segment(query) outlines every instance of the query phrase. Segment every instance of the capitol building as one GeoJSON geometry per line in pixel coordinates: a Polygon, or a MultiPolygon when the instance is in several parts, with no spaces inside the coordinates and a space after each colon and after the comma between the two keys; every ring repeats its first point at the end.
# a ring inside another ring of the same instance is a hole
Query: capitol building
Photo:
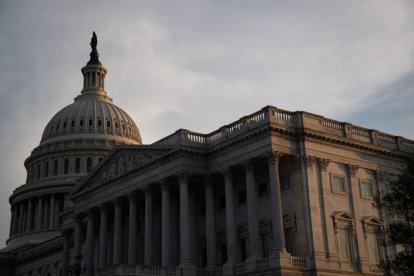
{"type": "Polygon", "coordinates": [[[397,247],[384,239],[384,227],[390,220],[383,211],[373,207],[373,196],[379,191],[386,191],[389,181],[397,175],[406,155],[414,151],[414,141],[302,111],[290,112],[270,105],[206,134],[181,129],[151,144],[143,144],[138,127],[127,113],[115,105],[105,90],[106,69],[99,60],[95,33],[91,41],[90,59],[82,69],[83,89],[73,102],[56,113],[46,125],[40,143],[24,162],[27,173],[26,183],[15,189],[10,197],[11,213],[10,230],[6,248],[0,249],[0,276],[138,275],[147,276],[310,275],[382,275],[377,264],[396,255],[397,247]]]}

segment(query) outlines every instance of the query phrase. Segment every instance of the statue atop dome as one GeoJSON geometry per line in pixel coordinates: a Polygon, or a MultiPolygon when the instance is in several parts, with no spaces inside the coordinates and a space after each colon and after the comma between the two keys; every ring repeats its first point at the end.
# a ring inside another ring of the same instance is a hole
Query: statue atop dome
{"type": "Polygon", "coordinates": [[[97,47],[97,43],[98,43],[96,34],[97,33],[93,32],[93,36],[92,36],[90,44],[92,49],[91,53],[90,54],[90,59],[87,65],[102,65],[100,61],[99,60],[99,54],[96,47],[97,47]]]}

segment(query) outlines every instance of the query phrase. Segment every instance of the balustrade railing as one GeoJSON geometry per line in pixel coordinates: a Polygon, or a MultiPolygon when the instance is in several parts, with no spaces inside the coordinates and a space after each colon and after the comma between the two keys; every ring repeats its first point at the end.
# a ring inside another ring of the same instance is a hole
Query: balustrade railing
{"type": "Polygon", "coordinates": [[[96,276],[173,276],[177,276],[181,275],[181,272],[177,273],[181,268],[175,267],[168,267],[152,266],[134,265],[130,265],[124,264],[98,271],[96,276]]]}
{"type": "Polygon", "coordinates": [[[369,137],[370,135],[369,131],[366,129],[365,129],[358,127],[352,126],[351,129],[351,133],[358,136],[369,137]]]}
{"type": "Polygon", "coordinates": [[[237,274],[244,273],[245,271],[245,263],[235,263],[234,266],[234,273],[237,274]]]}
{"type": "Polygon", "coordinates": [[[256,260],[257,268],[257,270],[263,270],[269,267],[269,258],[264,258],[256,260]]]}
{"type": "Polygon", "coordinates": [[[392,136],[388,134],[382,133],[378,133],[377,136],[378,139],[383,141],[391,143],[395,143],[395,139],[394,136],[392,136]]]}
{"type": "Polygon", "coordinates": [[[325,127],[338,130],[342,130],[343,129],[342,125],[343,124],[337,121],[326,119],[322,119],[324,120],[320,120],[320,124],[324,126],[325,127]]]}
{"type": "Polygon", "coordinates": [[[291,261],[291,265],[294,267],[305,268],[307,268],[307,262],[306,258],[302,257],[294,257],[292,256],[290,260],[291,261]]]}

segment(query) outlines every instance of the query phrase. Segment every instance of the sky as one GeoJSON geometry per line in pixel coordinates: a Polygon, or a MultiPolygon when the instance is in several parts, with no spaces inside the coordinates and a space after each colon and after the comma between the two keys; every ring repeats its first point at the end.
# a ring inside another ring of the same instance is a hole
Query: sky
{"type": "Polygon", "coordinates": [[[181,128],[207,133],[269,105],[292,111],[302,110],[414,140],[414,1],[359,0],[247,1],[197,1],[24,1],[0,0],[0,138],[0,248],[4,245],[9,233],[10,209],[8,199],[14,189],[25,183],[26,173],[23,162],[39,143],[44,128],[53,115],[72,101],[81,91],[83,78],[80,70],[89,59],[91,33],[96,31],[101,62],[109,70],[106,79],[106,90],[115,103],[131,116],[139,128],[144,143],[151,143],[181,128]]]}

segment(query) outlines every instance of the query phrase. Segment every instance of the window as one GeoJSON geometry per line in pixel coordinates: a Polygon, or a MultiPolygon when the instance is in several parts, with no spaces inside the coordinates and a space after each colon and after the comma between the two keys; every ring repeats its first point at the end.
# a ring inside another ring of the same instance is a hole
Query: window
{"type": "Polygon", "coordinates": [[[267,182],[261,182],[260,184],[259,182],[258,189],[258,194],[259,198],[260,198],[268,196],[268,187],[267,182]]]}
{"type": "Polygon", "coordinates": [[[296,235],[294,227],[289,227],[284,229],[284,235],[286,246],[286,248],[287,252],[293,255],[296,254],[296,235]]]}
{"type": "Polygon", "coordinates": [[[367,233],[367,237],[368,253],[369,261],[376,264],[380,263],[380,251],[377,233],[373,232],[369,232],[371,233],[367,233]]]}
{"type": "Polygon", "coordinates": [[[106,122],[106,127],[108,127],[109,129],[110,125],[110,121],[108,119],[106,122]]]}
{"type": "Polygon", "coordinates": [[[115,122],[115,128],[118,129],[118,124],[119,123],[115,122]]]}
{"type": "Polygon", "coordinates": [[[334,221],[334,230],[335,230],[338,249],[340,259],[347,261],[352,261],[353,257],[352,251],[353,245],[355,221],[353,217],[349,213],[345,211],[338,211],[334,213],[333,217],[334,221]]]}
{"type": "Polygon", "coordinates": [[[222,210],[226,208],[225,196],[219,196],[218,199],[218,206],[219,210],[222,210]]]}
{"type": "Polygon", "coordinates": [[[44,173],[44,177],[48,177],[49,169],[49,162],[46,162],[45,164],[44,173]]]}
{"type": "Polygon", "coordinates": [[[75,120],[72,120],[71,125],[72,128],[75,127],[75,120]]]}
{"type": "Polygon", "coordinates": [[[240,190],[237,193],[237,202],[238,204],[242,204],[246,203],[246,190],[244,189],[240,190]]]}
{"type": "Polygon", "coordinates": [[[87,171],[88,173],[91,172],[92,166],[92,159],[91,158],[87,158],[87,171]]]}
{"type": "Polygon", "coordinates": [[[54,160],[54,163],[53,174],[56,175],[58,174],[58,162],[59,164],[58,160],[54,160]]]}
{"type": "Polygon", "coordinates": [[[345,193],[345,186],[344,177],[340,176],[333,175],[331,179],[332,183],[332,191],[334,192],[341,193],[345,193]]]}
{"type": "Polygon", "coordinates": [[[350,261],[352,260],[351,255],[350,236],[349,233],[349,229],[345,228],[343,229],[338,229],[337,235],[339,251],[340,258],[346,260],[350,261]]]}
{"type": "Polygon", "coordinates": [[[93,124],[93,122],[90,118],[88,122],[89,127],[91,127],[93,124]]]}
{"type": "Polygon", "coordinates": [[[80,173],[80,158],[76,158],[75,161],[75,173],[80,173]]]}
{"type": "Polygon", "coordinates": [[[41,175],[41,166],[42,165],[38,164],[37,177],[37,179],[40,179],[41,175]]]}
{"type": "Polygon", "coordinates": [[[98,120],[98,127],[101,127],[102,125],[102,121],[100,120],[98,120]]]}
{"type": "Polygon", "coordinates": [[[66,128],[67,124],[67,121],[65,121],[63,125],[63,128],[66,128]]]}
{"type": "Polygon", "coordinates": [[[200,215],[203,216],[206,214],[206,203],[204,202],[202,202],[199,207],[200,215]]]}
{"type": "Polygon", "coordinates": [[[82,118],[79,123],[80,126],[83,126],[84,122],[82,118]]]}
{"type": "Polygon", "coordinates": [[[288,175],[284,175],[280,177],[280,186],[281,192],[291,191],[291,189],[290,176],[288,175]]]}
{"type": "Polygon", "coordinates": [[[65,159],[64,162],[64,174],[68,174],[69,170],[69,159],[65,159]]]}
{"type": "Polygon", "coordinates": [[[367,181],[361,181],[360,184],[360,193],[362,198],[372,198],[373,194],[372,187],[372,183],[367,181]]]}

